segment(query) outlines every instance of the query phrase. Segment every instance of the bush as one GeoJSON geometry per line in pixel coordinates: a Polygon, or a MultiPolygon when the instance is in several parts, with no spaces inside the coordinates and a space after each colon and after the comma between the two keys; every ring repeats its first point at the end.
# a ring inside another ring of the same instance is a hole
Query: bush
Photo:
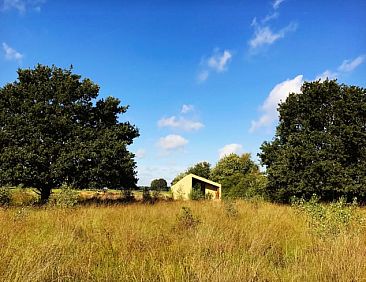
{"type": "Polygon", "coordinates": [[[192,200],[201,200],[205,198],[205,196],[202,192],[201,190],[192,189],[192,190],[189,194],[189,199],[192,200]]]}
{"type": "Polygon", "coordinates": [[[193,215],[192,210],[188,207],[182,207],[180,214],[177,217],[177,227],[182,230],[189,230],[196,229],[200,222],[201,222],[199,218],[193,215]]]}
{"type": "Polygon", "coordinates": [[[17,188],[19,189],[14,189],[12,192],[12,205],[19,206],[31,206],[38,203],[39,201],[39,196],[33,190],[29,189],[21,188],[17,188]]]}
{"type": "Polygon", "coordinates": [[[347,204],[345,198],[340,198],[337,202],[333,202],[329,204],[323,204],[318,201],[321,199],[314,194],[309,201],[305,201],[303,198],[299,199],[295,198],[292,199],[292,206],[295,207],[298,212],[306,215],[307,222],[312,231],[321,236],[336,236],[346,231],[350,230],[352,225],[358,225],[354,230],[359,230],[365,226],[363,220],[357,212],[356,208],[357,204],[356,200],[351,204],[347,204]]]}
{"type": "Polygon", "coordinates": [[[201,185],[198,183],[196,183],[192,188],[191,192],[189,194],[189,199],[194,200],[200,200],[205,199],[205,195],[201,188],[201,185]]]}
{"type": "Polygon", "coordinates": [[[6,206],[10,204],[12,199],[11,194],[9,188],[0,188],[0,206],[6,206]]]}
{"type": "Polygon", "coordinates": [[[226,213],[227,217],[232,218],[237,218],[239,214],[238,209],[237,209],[235,201],[229,200],[225,200],[224,203],[226,213]]]}
{"type": "Polygon", "coordinates": [[[122,198],[127,202],[132,202],[136,199],[135,198],[131,190],[127,189],[125,190],[123,190],[122,193],[122,198]]]}
{"type": "Polygon", "coordinates": [[[144,203],[154,204],[157,201],[160,194],[160,191],[154,191],[152,194],[151,191],[147,188],[146,187],[143,191],[142,195],[142,199],[144,203]]]}
{"type": "Polygon", "coordinates": [[[59,207],[63,208],[68,207],[72,207],[76,205],[78,201],[78,193],[70,187],[66,185],[62,185],[61,190],[61,192],[57,194],[53,194],[51,198],[50,204],[59,207]]]}

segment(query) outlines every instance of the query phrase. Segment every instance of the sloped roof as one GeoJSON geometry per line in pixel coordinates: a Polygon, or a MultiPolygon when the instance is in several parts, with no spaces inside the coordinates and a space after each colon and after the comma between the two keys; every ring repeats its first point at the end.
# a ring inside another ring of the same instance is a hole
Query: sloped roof
{"type": "Polygon", "coordinates": [[[185,177],[191,177],[197,179],[201,181],[209,184],[213,186],[220,187],[221,187],[221,184],[217,183],[218,182],[214,182],[205,178],[198,176],[194,174],[190,174],[185,177]]]}

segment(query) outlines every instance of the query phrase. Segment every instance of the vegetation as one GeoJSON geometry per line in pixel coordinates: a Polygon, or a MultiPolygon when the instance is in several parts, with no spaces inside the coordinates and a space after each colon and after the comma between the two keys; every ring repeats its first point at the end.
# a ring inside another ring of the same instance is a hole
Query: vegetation
{"type": "Polygon", "coordinates": [[[21,185],[38,189],[43,203],[50,198],[51,190],[65,184],[78,188],[101,188],[105,186],[109,188],[132,188],[137,183],[134,156],[127,148],[139,134],[137,129],[128,122],[118,122],[119,115],[127,111],[128,106],[120,106],[120,100],[110,97],[96,101],[100,87],[88,79],[81,80],[81,76],[72,73],[71,69],[64,69],[39,65],[34,69],[18,69],[18,81],[4,85],[0,90],[0,186],[9,185],[21,185]]]}
{"type": "Polygon", "coordinates": [[[271,142],[264,142],[259,155],[268,175],[267,195],[273,200],[281,202],[289,202],[292,196],[303,197],[308,200],[313,194],[317,194],[324,201],[331,201],[343,196],[350,202],[355,196],[361,201],[366,201],[366,175],[365,171],[366,163],[366,89],[339,84],[335,81],[327,80],[323,82],[317,81],[304,83],[302,87],[302,94],[296,93],[290,94],[286,101],[279,105],[280,121],[276,131],[275,139],[271,142]]]}
{"type": "MultiPolygon", "coordinates": [[[[43,208],[35,208],[23,207],[0,209],[0,281],[207,281],[360,281],[366,277],[366,232],[358,227],[353,221],[357,213],[364,218],[365,210],[358,208],[352,209],[351,223],[332,236],[320,236],[309,223],[310,215],[289,206],[281,206],[259,201],[238,201],[234,204],[226,205],[220,202],[202,201],[178,202],[160,202],[155,205],[134,204],[114,206],[95,206],[64,208],[51,207],[43,208]]],[[[330,205],[322,205],[326,210],[330,205]]],[[[337,224],[338,220],[334,220],[331,224],[337,224]]]]}
{"type": "MultiPolygon", "coordinates": [[[[222,184],[222,196],[225,198],[246,198],[258,196],[264,196],[264,191],[266,183],[266,177],[259,171],[259,167],[250,158],[250,154],[244,154],[240,156],[235,154],[231,154],[224,157],[211,169],[211,165],[207,162],[201,162],[189,168],[184,172],[177,175],[172,182],[173,185],[185,176],[191,173],[222,184]]],[[[206,197],[198,190],[193,188],[190,198],[193,199],[200,199],[206,197]]]]}
{"type": "Polygon", "coordinates": [[[266,178],[259,170],[258,166],[250,159],[250,154],[244,154],[240,156],[233,153],[222,158],[211,171],[211,180],[218,182],[222,185],[222,196],[225,198],[245,198],[262,195],[266,184],[266,178]]]}
{"type": "Polygon", "coordinates": [[[156,179],[152,180],[150,187],[151,190],[163,191],[167,191],[168,189],[167,181],[165,179],[159,178],[161,179],[156,179]]]}

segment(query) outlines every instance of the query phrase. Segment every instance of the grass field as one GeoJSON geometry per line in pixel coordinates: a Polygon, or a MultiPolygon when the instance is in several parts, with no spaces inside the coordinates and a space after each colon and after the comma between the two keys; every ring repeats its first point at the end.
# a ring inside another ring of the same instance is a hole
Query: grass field
{"type": "Polygon", "coordinates": [[[364,231],[352,226],[335,235],[321,236],[309,227],[305,216],[298,213],[294,208],[262,202],[241,201],[234,203],[205,202],[161,202],[154,205],[146,205],[139,203],[110,206],[80,206],[72,208],[62,208],[50,207],[45,208],[15,207],[0,210],[0,281],[359,281],[366,280],[366,235],[364,231]]]}

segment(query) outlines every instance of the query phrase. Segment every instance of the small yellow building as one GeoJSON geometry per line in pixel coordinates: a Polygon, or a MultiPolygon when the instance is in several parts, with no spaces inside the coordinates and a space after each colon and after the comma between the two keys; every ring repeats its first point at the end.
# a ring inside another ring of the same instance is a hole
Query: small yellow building
{"type": "Polygon", "coordinates": [[[171,186],[171,189],[174,199],[181,199],[188,200],[193,189],[193,187],[201,189],[202,194],[210,198],[215,199],[221,199],[221,184],[214,182],[199,176],[192,174],[187,175],[175,184],[171,186]]]}

